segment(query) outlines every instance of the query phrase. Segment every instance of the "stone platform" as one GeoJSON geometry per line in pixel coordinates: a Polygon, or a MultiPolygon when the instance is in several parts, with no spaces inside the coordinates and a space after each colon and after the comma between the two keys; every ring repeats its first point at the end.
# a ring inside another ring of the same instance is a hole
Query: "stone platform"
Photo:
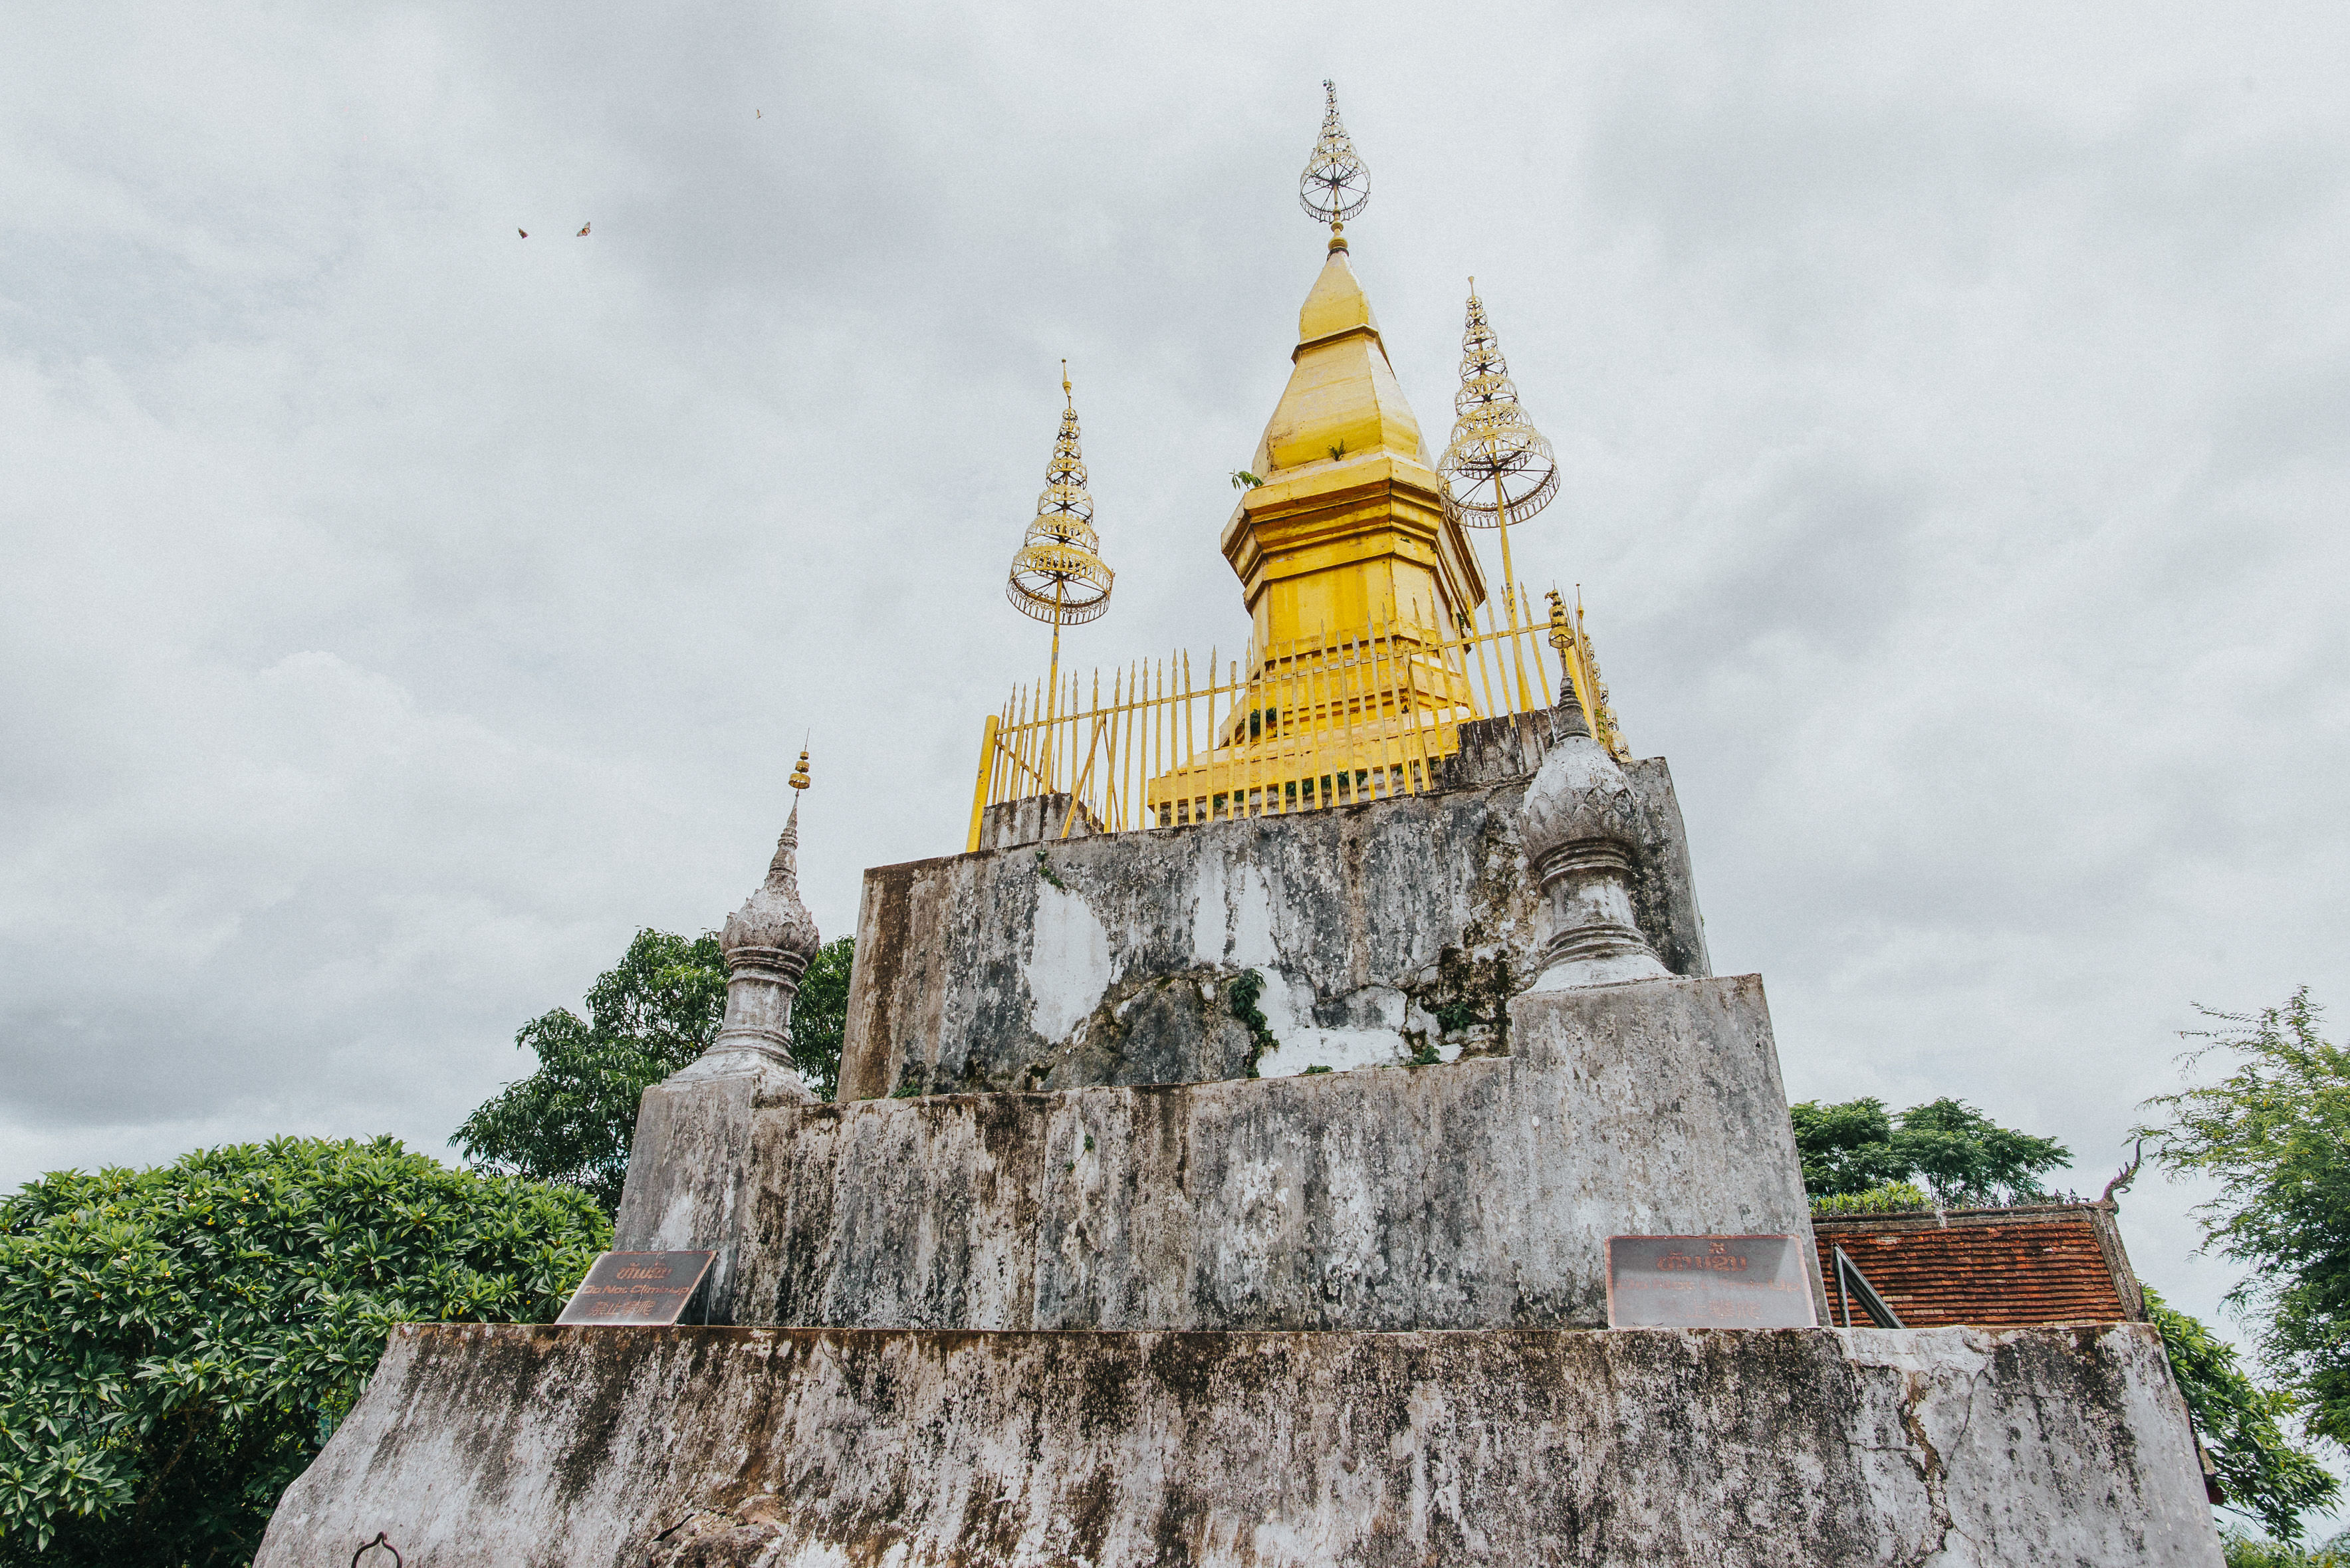
{"type": "Polygon", "coordinates": [[[1751,976],[1596,986],[1513,999],[1512,1056],[1286,1078],[826,1104],[761,1096],[749,1079],[673,1080],[646,1092],[614,1245],[623,1251],[710,1249],[721,1253],[712,1309],[719,1320],[745,1324],[981,1329],[1438,1329],[1602,1326],[1607,1322],[1604,1249],[1610,1234],[1796,1234],[1808,1256],[1811,1229],[1761,981],[1751,976]]]}
{"type": "MultiPolygon", "coordinates": [[[[1400,1064],[1424,1046],[1448,1058],[1507,1051],[1506,1000],[1533,982],[1544,927],[1537,878],[1530,877],[1517,824],[1526,777],[1497,782],[1461,770],[1475,781],[1427,794],[1314,811],[1031,843],[868,870],[860,907],[838,1093],[845,1101],[910,1092],[1026,1091],[1297,1075],[1309,1068],[1400,1064]],[[1253,1034],[1230,995],[1233,981],[1253,974],[1266,1034],[1253,1034]]],[[[1665,760],[1652,757],[1623,769],[1639,819],[1631,894],[1641,929],[1669,971],[1692,978],[1711,973],[1681,817],[1665,760]]],[[[1508,765],[1540,762],[1529,716],[1468,726],[1515,740],[1508,765]]]]}
{"type": "Polygon", "coordinates": [[[255,1568],[337,1568],[380,1532],[419,1568],[791,1568],[792,1564],[1220,1565],[1273,1568],[1480,1563],[1658,1568],[1877,1564],[2218,1564],[2220,1560],[2178,1398],[2157,1336],[2143,1324],[2002,1331],[1669,1330],[1259,1334],[408,1326],[399,1330],[366,1395],[275,1516],[255,1568]]]}

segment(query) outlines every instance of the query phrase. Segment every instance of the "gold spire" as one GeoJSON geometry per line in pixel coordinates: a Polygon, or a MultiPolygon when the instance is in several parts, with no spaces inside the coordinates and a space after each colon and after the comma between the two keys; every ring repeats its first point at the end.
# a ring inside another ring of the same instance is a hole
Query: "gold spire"
{"type": "Polygon", "coordinates": [[[1115,576],[1099,556],[1097,536],[1092,525],[1093,507],[1079,444],[1079,426],[1065,358],[1062,379],[1066,404],[1035,516],[1012,564],[1006,590],[1011,603],[1024,614],[1053,625],[1051,660],[1053,701],[1058,699],[1057,661],[1061,627],[1088,622],[1106,613],[1115,576]]]}
{"type": "Polygon", "coordinates": [[[1619,763],[1629,761],[1630,753],[1621,733],[1584,623],[1584,612],[1578,583],[1576,601],[1571,618],[1555,587],[1547,593],[1550,629],[1549,639],[1566,673],[1565,685],[1558,696],[1562,704],[1572,701],[1577,705],[1594,738],[1619,763]]]}
{"type": "MultiPolygon", "coordinates": [[[[1503,597],[1513,634],[1519,630],[1518,602],[1507,524],[1530,519],[1553,499],[1560,483],[1553,448],[1525,416],[1471,275],[1466,310],[1461,389],[1455,397],[1456,422],[1441,467],[1448,514],[1471,526],[1499,528],[1503,568],[1503,597]]],[[[1513,652],[1521,703],[1532,701],[1522,656],[1513,652]]]]}
{"type": "Polygon", "coordinates": [[[1343,127],[1336,99],[1334,82],[1325,79],[1326,109],[1321,132],[1300,182],[1300,202],[1308,216],[1331,226],[1330,251],[1344,251],[1343,221],[1357,214],[1367,202],[1367,171],[1343,127]]]}
{"type": "Polygon", "coordinates": [[[1559,481],[1553,450],[1525,414],[1471,276],[1467,303],[1460,389],[1454,399],[1457,419],[1441,470],[1453,493],[1455,505],[1470,526],[1494,526],[1510,521],[1523,522],[1544,508],[1556,493],[1559,481]]]}
{"type": "Polygon", "coordinates": [[[805,747],[799,754],[797,764],[788,782],[791,788],[796,791],[804,791],[810,787],[811,782],[808,769],[809,753],[805,747]]]}
{"type": "Polygon", "coordinates": [[[1086,487],[1087,475],[1081,455],[1079,423],[1064,359],[1062,383],[1066,401],[1035,519],[1027,529],[1023,547],[1014,556],[1007,588],[1009,600],[1026,616],[1055,624],[1082,624],[1106,612],[1114,574],[1098,556],[1098,538],[1092,525],[1093,502],[1086,487]]]}

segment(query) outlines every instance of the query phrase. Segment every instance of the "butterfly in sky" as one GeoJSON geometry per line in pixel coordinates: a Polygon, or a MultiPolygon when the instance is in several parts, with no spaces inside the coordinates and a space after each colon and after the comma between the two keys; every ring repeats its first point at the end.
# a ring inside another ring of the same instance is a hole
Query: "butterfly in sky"
{"type": "Polygon", "coordinates": [[[526,230],[523,230],[518,228],[517,232],[520,236],[525,239],[529,237],[526,230]]]}
{"type": "Polygon", "coordinates": [[[582,228],[577,232],[575,237],[585,237],[589,234],[591,224],[583,224],[582,228]]]}

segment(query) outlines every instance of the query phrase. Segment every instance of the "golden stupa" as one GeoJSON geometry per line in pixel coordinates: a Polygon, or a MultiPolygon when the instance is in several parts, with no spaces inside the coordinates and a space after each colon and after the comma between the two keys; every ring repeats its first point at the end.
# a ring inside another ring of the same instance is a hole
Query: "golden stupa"
{"type": "MultiPolygon", "coordinates": [[[[1368,181],[1326,82],[1326,120],[1299,187],[1302,206],[1330,230],[1322,266],[1301,307],[1290,375],[1247,470],[1232,475],[1243,493],[1220,537],[1221,551],[1240,581],[1252,630],[1244,657],[1195,666],[1186,654],[1095,673],[1090,688],[1058,667],[984,721],[967,847],[983,846],[988,807],[1035,798],[1055,802],[1042,828],[1048,837],[1319,808],[1440,789],[1465,722],[1544,710],[1560,697],[1605,709],[1579,618],[1555,607],[1547,636],[1513,582],[1490,593],[1466,529],[1530,518],[1558,488],[1548,446],[1524,419],[1478,299],[1471,297],[1453,440],[1438,463],[1400,388],[1368,297],[1353,271],[1344,223],[1364,208],[1368,181]]],[[[1065,590],[1051,604],[1068,619],[1065,590]]],[[[1046,604],[1040,589],[1022,607],[1046,604]]]]}
{"type": "Polygon", "coordinates": [[[1332,226],[1324,265],[1301,309],[1292,373],[1243,481],[1248,484],[1219,542],[1241,583],[1253,628],[1244,676],[1263,696],[1232,711],[1211,750],[1149,781],[1145,802],[1162,821],[1243,810],[1284,809],[1425,788],[1427,763],[1457,745],[1453,727],[1478,713],[1466,671],[1446,653],[1487,595],[1482,572],[1390,362],[1369,299],[1353,271],[1342,221],[1363,206],[1362,168],[1338,123],[1334,96],[1301,192],[1307,211],[1332,226]]]}
{"type": "Polygon", "coordinates": [[[1252,472],[1264,482],[1247,491],[1221,536],[1222,552],[1241,580],[1261,659],[1275,649],[1313,648],[1367,633],[1375,622],[1424,627],[1444,637],[1456,636],[1462,618],[1486,597],[1483,579],[1463,530],[1444,504],[1444,488],[1385,350],[1370,302],[1352,270],[1344,233],[1333,234],[1326,264],[1301,309],[1293,372],[1255,452],[1252,472]]]}

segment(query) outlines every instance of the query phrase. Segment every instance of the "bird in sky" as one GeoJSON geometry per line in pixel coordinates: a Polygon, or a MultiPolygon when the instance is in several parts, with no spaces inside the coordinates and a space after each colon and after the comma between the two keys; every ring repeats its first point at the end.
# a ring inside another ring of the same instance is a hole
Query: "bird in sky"
{"type": "Polygon", "coordinates": [[[525,239],[529,237],[526,230],[523,230],[518,228],[517,232],[520,236],[525,239]]]}
{"type": "Polygon", "coordinates": [[[591,224],[583,224],[583,226],[574,237],[585,237],[589,234],[591,224]]]}

